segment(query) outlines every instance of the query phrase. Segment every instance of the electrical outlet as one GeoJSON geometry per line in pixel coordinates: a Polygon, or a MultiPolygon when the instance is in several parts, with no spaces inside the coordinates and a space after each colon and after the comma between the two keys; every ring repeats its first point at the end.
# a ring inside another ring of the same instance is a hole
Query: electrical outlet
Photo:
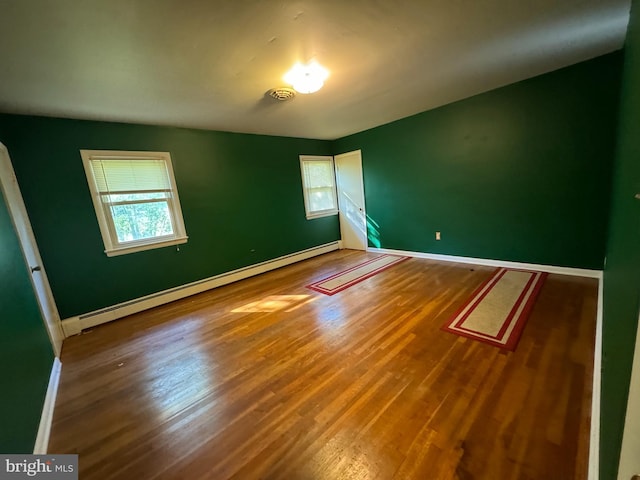
{"type": "Polygon", "coordinates": [[[440,231],[436,231],[435,233],[435,237],[437,241],[441,240],[441,233],[440,231]]]}

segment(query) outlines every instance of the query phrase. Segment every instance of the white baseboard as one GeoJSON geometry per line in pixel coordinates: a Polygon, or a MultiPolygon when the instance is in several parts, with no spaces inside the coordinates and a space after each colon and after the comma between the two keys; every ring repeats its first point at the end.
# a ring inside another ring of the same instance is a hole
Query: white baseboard
{"type": "Polygon", "coordinates": [[[339,242],[336,241],[249,266],[177,287],[102,309],[75,317],[68,318],[62,321],[62,326],[66,337],[77,334],[83,330],[164,304],[253,276],[339,249],[339,242]]]}
{"type": "Polygon", "coordinates": [[[599,480],[599,461],[600,429],[601,397],[602,348],[603,330],[603,299],[604,279],[602,274],[599,279],[595,343],[594,352],[594,361],[593,378],[590,433],[588,474],[588,480],[599,480]]]}
{"type": "Polygon", "coordinates": [[[42,455],[47,454],[49,439],[58,387],[61,370],[61,363],[58,357],[55,357],[52,368],[43,407],[40,421],[36,439],[33,452],[35,454],[42,455]]]}
{"type": "Polygon", "coordinates": [[[61,321],[61,325],[65,338],[75,335],[79,334],[82,330],[79,316],[76,316],[65,319],[61,321]]]}
{"type": "Polygon", "coordinates": [[[366,251],[388,254],[414,257],[442,261],[509,268],[527,269],[559,274],[576,276],[594,278],[601,278],[602,271],[568,267],[563,267],[550,265],[526,263],[488,259],[437,254],[380,248],[375,248],[369,247],[366,251]]]}

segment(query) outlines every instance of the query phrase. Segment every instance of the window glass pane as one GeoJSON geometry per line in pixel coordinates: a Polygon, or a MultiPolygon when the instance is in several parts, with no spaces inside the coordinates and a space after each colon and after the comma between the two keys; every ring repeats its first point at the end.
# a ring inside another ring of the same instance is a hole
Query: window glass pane
{"type": "Polygon", "coordinates": [[[118,240],[121,243],[169,235],[173,235],[174,231],[167,201],[159,201],[136,204],[114,205],[110,207],[115,228],[118,240]]]}
{"type": "Polygon", "coordinates": [[[326,188],[318,188],[310,189],[309,196],[309,208],[311,212],[321,211],[326,210],[335,209],[335,201],[333,195],[333,189],[330,187],[326,188]]]}
{"type": "Polygon", "coordinates": [[[307,173],[307,187],[311,188],[316,187],[328,187],[333,186],[334,182],[332,165],[330,161],[309,161],[305,162],[307,173]]]}

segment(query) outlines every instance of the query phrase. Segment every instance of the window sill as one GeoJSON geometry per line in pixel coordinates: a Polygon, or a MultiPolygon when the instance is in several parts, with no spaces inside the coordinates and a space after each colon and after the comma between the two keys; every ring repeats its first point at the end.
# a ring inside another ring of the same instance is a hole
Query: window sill
{"type": "Polygon", "coordinates": [[[110,257],[159,248],[175,245],[187,243],[188,237],[184,237],[174,238],[169,240],[139,244],[105,250],[106,255],[110,257]]]}
{"type": "Polygon", "coordinates": [[[329,216],[338,215],[339,211],[337,210],[329,210],[331,211],[320,212],[312,214],[307,214],[306,216],[307,220],[310,220],[329,216]]]}

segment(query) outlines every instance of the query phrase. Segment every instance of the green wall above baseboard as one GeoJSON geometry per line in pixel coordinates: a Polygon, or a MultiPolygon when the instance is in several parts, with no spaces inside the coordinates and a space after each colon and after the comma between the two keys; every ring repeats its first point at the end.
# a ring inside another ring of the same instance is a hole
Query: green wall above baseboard
{"type": "Polygon", "coordinates": [[[640,202],[634,197],[640,190],[640,56],[640,2],[634,1],[627,35],[616,161],[614,167],[613,190],[604,284],[603,356],[601,402],[600,480],[615,480],[618,476],[618,466],[623,434],[640,305],[640,202]]]}
{"type": "Polygon", "coordinates": [[[369,218],[370,245],[383,248],[591,269],[603,269],[622,59],[621,52],[599,58],[511,85],[334,141],[333,150],[335,154],[362,149],[367,214],[369,218]],[[441,231],[442,240],[435,240],[435,231],[441,231]]]}
{"type": "Polygon", "coordinates": [[[306,221],[302,191],[299,162],[299,154],[331,155],[330,142],[326,141],[139,125],[8,115],[0,115],[0,139],[9,150],[61,317],[66,318],[85,313],[319,245],[338,240],[340,236],[337,216],[306,221]],[[106,257],[80,154],[79,149],[116,150],[170,151],[189,241],[178,248],[168,247],[114,257],[106,257]]]}

